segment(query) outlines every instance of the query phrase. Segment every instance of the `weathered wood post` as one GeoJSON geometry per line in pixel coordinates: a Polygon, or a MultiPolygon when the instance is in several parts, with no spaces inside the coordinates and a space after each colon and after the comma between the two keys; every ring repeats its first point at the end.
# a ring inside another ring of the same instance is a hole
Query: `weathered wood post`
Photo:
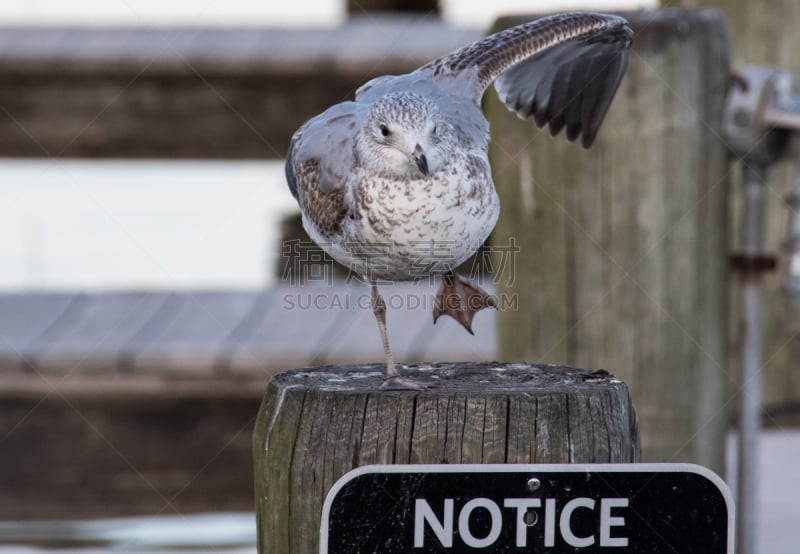
{"type": "Polygon", "coordinates": [[[418,393],[379,391],[384,372],[383,365],[335,366],[295,370],[277,375],[270,383],[259,413],[253,441],[259,553],[264,554],[317,554],[319,547],[319,527],[323,502],[331,486],[350,469],[367,464],[448,463],[577,463],[634,462],[639,460],[637,420],[626,384],[603,371],[591,372],[565,367],[521,364],[465,363],[408,366],[403,374],[423,382],[436,382],[439,386],[418,393]]]}
{"type": "MultiPolygon", "coordinates": [[[[795,0],[771,0],[768,4],[744,0],[680,0],[676,3],[684,6],[714,8],[721,10],[731,31],[734,70],[753,64],[769,65],[792,73],[800,79],[800,32],[800,3],[795,0]]],[[[764,303],[764,380],[763,401],[766,406],[789,405],[800,400],[800,374],[797,370],[797,361],[800,357],[800,310],[788,300],[782,289],[782,271],[771,273],[765,280],[764,303]]],[[[770,192],[767,196],[766,243],[769,251],[779,254],[785,237],[788,211],[785,204],[785,197],[791,177],[790,161],[785,159],[769,169],[770,192]]],[[[783,423],[767,413],[764,424],[783,423]]],[[[736,179],[741,173],[738,167],[732,173],[736,179]]],[[[733,202],[740,202],[741,196],[735,193],[733,202]]],[[[735,230],[731,236],[739,236],[735,230]]]]}
{"type": "MultiPolygon", "coordinates": [[[[720,133],[721,113],[729,75],[729,47],[722,13],[711,10],[664,10],[624,14],[635,32],[629,68],[593,147],[587,151],[561,140],[553,140],[529,121],[520,121],[489,94],[487,105],[492,128],[491,159],[502,208],[493,241],[501,247],[513,237],[519,250],[513,283],[498,282],[499,294],[517,294],[520,312],[507,311],[499,313],[500,358],[611,368],[629,385],[640,416],[643,461],[693,461],[723,473],[728,372],[728,155],[720,133]]],[[[521,17],[500,20],[496,28],[519,24],[521,17]]]]}

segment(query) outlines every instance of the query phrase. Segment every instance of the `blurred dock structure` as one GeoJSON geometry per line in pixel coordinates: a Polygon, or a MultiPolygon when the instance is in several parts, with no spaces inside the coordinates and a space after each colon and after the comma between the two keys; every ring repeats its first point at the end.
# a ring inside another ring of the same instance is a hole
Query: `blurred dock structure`
{"type": "MultiPolygon", "coordinates": [[[[369,287],[356,284],[281,286],[262,291],[177,293],[52,293],[0,294],[0,438],[3,455],[0,459],[0,519],[105,517],[119,515],[252,509],[253,493],[250,444],[255,417],[268,380],[276,371],[320,364],[380,362],[384,356],[369,301],[369,287]]],[[[470,336],[452,319],[431,323],[432,285],[385,285],[382,292],[390,308],[389,329],[396,360],[403,362],[482,361],[495,359],[495,311],[480,313],[474,323],[475,336],[470,336]]]]}
{"type": "MultiPolygon", "coordinates": [[[[381,361],[383,352],[373,314],[369,308],[370,292],[368,285],[339,283],[295,286],[281,285],[257,291],[54,293],[0,294],[0,354],[1,390],[40,376],[67,385],[71,380],[115,383],[130,378],[168,382],[184,380],[198,384],[208,380],[233,381],[238,389],[253,384],[260,395],[268,377],[276,371],[303,366],[381,361]]],[[[383,284],[383,294],[388,305],[393,348],[399,361],[408,362],[492,359],[495,354],[494,310],[483,311],[475,320],[475,337],[471,337],[456,323],[445,317],[435,325],[430,321],[436,287],[424,282],[383,284]]]]}
{"type": "MultiPolygon", "coordinates": [[[[0,490],[0,519],[76,518],[135,514],[252,509],[251,433],[257,408],[272,372],[319,363],[382,361],[378,330],[367,304],[345,307],[337,302],[360,302],[366,289],[356,286],[290,286],[252,292],[156,293],[40,293],[0,294],[0,490]]],[[[0,156],[44,158],[155,158],[282,159],[292,133],[304,120],[335,103],[352,98],[357,87],[377,75],[407,72],[482,35],[482,30],[451,27],[431,15],[354,15],[342,27],[317,29],[87,28],[0,28],[0,156]]],[[[429,287],[385,289],[385,296],[397,294],[402,307],[390,307],[389,326],[398,361],[483,360],[494,359],[494,313],[481,314],[475,321],[476,337],[470,337],[452,320],[431,324],[429,287]],[[408,301],[424,306],[404,311],[408,301]]]]}
{"type": "Polygon", "coordinates": [[[0,155],[16,157],[207,158],[283,158],[292,133],[307,119],[331,105],[351,98],[359,85],[376,76],[409,72],[432,59],[475,40],[483,31],[446,25],[434,15],[374,16],[353,17],[340,27],[312,29],[272,29],[152,28],[126,29],[0,27],[0,155]]]}

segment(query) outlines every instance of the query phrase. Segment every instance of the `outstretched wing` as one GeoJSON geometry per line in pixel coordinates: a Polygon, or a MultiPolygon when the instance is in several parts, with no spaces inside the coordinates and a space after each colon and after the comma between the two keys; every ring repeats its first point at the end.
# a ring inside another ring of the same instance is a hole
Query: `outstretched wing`
{"type": "Polygon", "coordinates": [[[591,145],[627,68],[629,48],[632,42],[632,31],[622,17],[592,13],[566,13],[543,18],[499,32],[432,62],[423,68],[437,75],[453,75],[468,70],[476,70],[480,95],[493,80],[500,98],[508,108],[524,118],[533,116],[540,127],[548,123],[553,136],[565,128],[568,140],[573,140],[580,136],[584,148],[591,145]]]}

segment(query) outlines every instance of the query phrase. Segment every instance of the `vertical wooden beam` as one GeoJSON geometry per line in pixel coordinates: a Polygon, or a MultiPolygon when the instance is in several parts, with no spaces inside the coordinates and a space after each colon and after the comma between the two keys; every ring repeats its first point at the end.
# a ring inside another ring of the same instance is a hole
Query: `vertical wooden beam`
{"type": "MultiPolygon", "coordinates": [[[[493,237],[498,247],[514,238],[520,248],[513,285],[498,284],[499,294],[518,295],[519,310],[499,313],[500,357],[592,367],[613,367],[629,385],[641,419],[643,459],[651,461],[692,461],[723,471],[726,416],[728,290],[727,153],[720,139],[719,125],[729,69],[729,47],[722,14],[714,11],[660,10],[627,14],[635,33],[630,66],[594,146],[588,152],[560,137],[552,139],[530,121],[520,121],[490,94],[487,103],[492,130],[491,154],[495,181],[501,200],[501,218],[493,237]]],[[[517,25],[522,18],[501,19],[495,28],[517,25]]]]}
{"type": "MultiPolygon", "coordinates": [[[[723,11],[731,32],[735,68],[751,64],[771,65],[793,73],[796,78],[800,78],[800,33],[800,3],[795,0],[772,0],[767,4],[751,0],[679,0],[678,4],[689,7],[711,7],[723,11]]],[[[781,290],[782,274],[774,273],[765,280],[764,309],[764,404],[771,405],[800,401],[800,374],[797,370],[797,361],[800,357],[800,309],[792,305],[781,290]]],[[[778,252],[784,239],[788,214],[784,199],[792,172],[786,161],[770,169],[767,202],[767,249],[773,252],[778,252]]],[[[777,423],[767,415],[764,424],[769,425],[777,423]]],[[[741,169],[737,166],[733,172],[737,180],[741,169]]],[[[733,198],[738,204],[738,194],[733,198]]]]}

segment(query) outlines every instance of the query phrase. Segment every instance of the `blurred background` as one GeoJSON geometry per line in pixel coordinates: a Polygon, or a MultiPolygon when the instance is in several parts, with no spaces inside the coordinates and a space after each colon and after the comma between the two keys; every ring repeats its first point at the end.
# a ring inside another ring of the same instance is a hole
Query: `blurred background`
{"type": "MultiPolygon", "coordinates": [[[[262,392],[274,371],[313,364],[381,361],[372,313],[329,307],[340,296],[369,294],[305,250],[295,202],[286,188],[282,159],[292,132],[306,119],[351,96],[359,85],[377,75],[406,72],[484,35],[501,15],[546,13],[576,8],[609,11],[657,8],[658,0],[492,0],[296,0],[289,2],[234,0],[72,0],[4,0],[0,5],[0,494],[0,552],[256,552],[249,442],[262,392]]],[[[798,313],[774,300],[765,365],[774,367],[764,393],[772,434],[765,435],[761,469],[765,480],[760,499],[763,552],[791,552],[780,532],[800,517],[786,491],[800,486],[785,462],[800,459],[795,423],[800,390],[797,372],[798,313]]],[[[396,358],[403,361],[476,360],[522,357],[534,362],[573,363],[619,371],[617,336],[606,339],[607,357],[588,361],[565,349],[589,318],[577,318],[569,332],[536,352],[501,344],[497,314],[480,314],[472,338],[448,320],[431,328],[429,310],[408,310],[408,299],[431,291],[401,285],[390,290],[400,303],[389,324],[396,358]]],[[[708,455],[688,444],[710,429],[729,429],[734,383],[724,356],[719,364],[726,395],[718,399],[720,423],[672,430],[670,418],[644,413],[645,460],[701,462],[732,479],[731,446],[708,455]]],[[[606,139],[621,135],[622,113],[612,109],[606,139]]],[[[786,221],[783,214],[770,223],[775,250],[786,221]]],[[[781,3],[784,19],[800,18],[789,0],[781,3]]],[[[663,135],[682,123],[676,119],[649,132],[663,135]]],[[[637,394],[645,387],[630,375],[621,375],[637,394]]],[[[686,1],[675,3],[689,8],[727,3],[686,1]]],[[[739,47],[736,61],[786,62],[743,56],[739,47]]],[[[518,344],[539,344],[508,332],[518,344]]],[[[671,232],[684,215],[664,222],[671,232]]],[[[739,20],[734,17],[732,39],[736,46],[739,20]]],[[[637,215],[643,225],[654,221],[647,213],[637,215]]],[[[735,338],[719,347],[735,351],[735,338]]],[[[746,9],[757,12],[761,3],[752,1],[746,9]]],[[[597,303],[616,299],[603,293],[597,303]]],[[[725,295],[731,283],[718,283],[725,295]]]]}

